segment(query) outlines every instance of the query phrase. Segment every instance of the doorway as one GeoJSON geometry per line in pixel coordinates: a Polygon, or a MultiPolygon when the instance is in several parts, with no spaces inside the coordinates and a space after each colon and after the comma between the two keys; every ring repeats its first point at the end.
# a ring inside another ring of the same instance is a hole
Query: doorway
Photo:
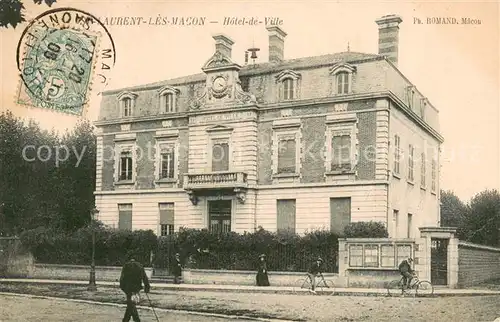
{"type": "Polygon", "coordinates": [[[431,283],[434,285],[448,285],[448,249],[449,239],[435,238],[431,238],[431,283]]]}

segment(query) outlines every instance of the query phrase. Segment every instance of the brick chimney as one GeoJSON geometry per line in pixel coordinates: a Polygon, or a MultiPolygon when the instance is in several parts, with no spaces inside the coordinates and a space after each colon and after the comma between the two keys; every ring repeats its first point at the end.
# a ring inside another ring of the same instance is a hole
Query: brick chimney
{"type": "Polygon", "coordinates": [[[231,55],[232,45],[235,43],[230,38],[226,36],[221,34],[213,35],[213,39],[215,40],[215,50],[232,59],[231,55]]]}
{"type": "Polygon", "coordinates": [[[385,56],[392,62],[397,66],[398,62],[399,33],[399,25],[402,21],[401,17],[396,15],[387,15],[380,18],[375,21],[379,27],[379,48],[378,53],[385,56]]]}
{"type": "Polygon", "coordinates": [[[265,28],[269,31],[269,62],[280,62],[284,60],[284,40],[287,35],[280,27],[276,26],[269,26],[265,28]]]}

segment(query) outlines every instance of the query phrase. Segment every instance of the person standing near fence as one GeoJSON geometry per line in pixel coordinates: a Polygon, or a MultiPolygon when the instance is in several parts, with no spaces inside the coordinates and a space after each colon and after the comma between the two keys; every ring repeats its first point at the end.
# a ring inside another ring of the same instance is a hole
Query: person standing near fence
{"type": "Polygon", "coordinates": [[[268,278],[266,256],[265,254],[261,254],[259,257],[258,268],[258,270],[256,278],[256,285],[259,286],[270,286],[269,280],[268,278]]]}
{"type": "Polygon", "coordinates": [[[182,266],[179,253],[176,253],[175,256],[172,266],[172,272],[174,276],[174,282],[175,284],[179,284],[181,283],[182,271],[182,266]]]}
{"type": "Polygon", "coordinates": [[[143,266],[132,257],[131,257],[129,261],[125,263],[122,269],[120,279],[120,288],[126,295],[127,306],[124,317],[122,321],[126,322],[130,321],[131,316],[135,322],[140,322],[140,318],[136,306],[134,299],[138,296],[143,284],[145,293],[149,293],[150,289],[149,281],[143,266]]]}

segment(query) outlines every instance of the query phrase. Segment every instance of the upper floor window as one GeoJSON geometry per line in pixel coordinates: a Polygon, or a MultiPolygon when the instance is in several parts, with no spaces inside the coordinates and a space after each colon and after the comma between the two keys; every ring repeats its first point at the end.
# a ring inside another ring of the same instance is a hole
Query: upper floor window
{"type": "Polygon", "coordinates": [[[405,87],[405,99],[408,106],[408,107],[412,109],[414,104],[413,105],[414,101],[415,90],[414,86],[410,85],[405,87]]]}
{"type": "Polygon", "coordinates": [[[159,185],[176,183],[178,176],[178,152],[179,148],[178,139],[178,130],[160,130],[155,133],[156,145],[155,149],[156,153],[155,164],[155,175],[156,181],[155,183],[159,185]]]}
{"type": "Polygon", "coordinates": [[[437,181],[437,162],[434,160],[432,160],[431,177],[431,191],[434,192],[436,191],[437,181]]]}
{"type": "Polygon", "coordinates": [[[399,135],[395,135],[394,138],[394,166],[393,170],[394,174],[399,175],[400,173],[400,160],[401,154],[400,143],[400,139],[399,135]]]}
{"type": "Polygon", "coordinates": [[[180,92],[180,90],[174,87],[168,85],[163,87],[159,90],[159,97],[160,113],[168,113],[177,112],[178,110],[177,103],[177,99],[178,95],[180,92]]]}
{"type": "Polygon", "coordinates": [[[135,181],[136,171],[136,150],[135,133],[125,133],[121,134],[116,134],[114,139],[116,146],[116,152],[115,156],[114,165],[115,172],[114,174],[115,182],[119,184],[131,184],[135,181]]]}
{"type": "Polygon", "coordinates": [[[294,100],[299,98],[300,94],[300,83],[301,75],[293,71],[289,70],[286,70],[281,72],[276,76],[276,80],[278,84],[279,100],[294,100]]]}
{"type": "Polygon", "coordinates": [[[297,172],[297,161],[296,163],[297,155],[297,141],[295,135],[281,135],[278,140],[278,159],[277,172],[278,174],[285,173],[292,173],[292,174],[297,172]]]}
{"type": "Polygon", "coordinates": [[[413,182],[414,180],[414,149],[413,145],[410,144],[409,146],[408,155],[408,181],[413,182]]]}
{"type": "Polygon", "coordinates": [[[161,154],[160,160],[161,164],[160,169],[160,179],[173,179],[175,176],[175,144],[165,144],[161,145],[160,156],[161,154]]]}
{"type": "Polygon", "coordinates": [[[232,167],[232,134],[233,128],[221,125],[216,125],[206,130],[208,133],[209,138],[208,147],[208,151],[207,170],[213,172],[217,172],[230,171],[232,167]]]}
{"type": "Polygon", "coordinates": [[[426,185],[426,158],[425,153],[422,153],[421,156],[421,187],[425,187],[426,185]]]}
{"type": "Polygon", "coordinates": [[[212,172],[226,171],[230,170],[229,169],[229,142],[226,140],[215,140],[212,144],[212,172]]]}
{"type": "Polygon", "coordinates": [[[424,121],[425,119],[425,114],[427,106],[427,99],[423,98],[422,100],[421,98],[420,105],[420,116],[424,121]]]}
{"type": "Polygon", "coordinates": [[[121,116],[124,117],[129,117],[133,116],[133,110],[135,106],[135,102],[138,95],[134,93],[130,92],[122,92],[122,93],[118,95],[119,104],[121,112],[121,116]]]}
{"type": "Polygon", "coordinates": [[[132,171],[133,161],[132,154],[130,151],[120,152],[120,174],[119,179],[120,181],[127,180],[132,180],[132,171]]]}
{"type": "Polygon", "coordinates": [[[327,116],[327,121],[326,153],[326,168],[328,172],[348,172],[353,171],[356,163],[356,132],[357,128],[356,126],[357,118],[355,114],[345,114],[347,115],[337,116],[338,115],[327,116]]]}
{"type": "Polygon", "coordinates": [[[336,64],[330,68],[330,74],[334,76],[333,93],[335,95],[343,95],[348,94],[352,92],[352,77],[356,70],[356,67],[350,64],[341,62],[336,64]]]}

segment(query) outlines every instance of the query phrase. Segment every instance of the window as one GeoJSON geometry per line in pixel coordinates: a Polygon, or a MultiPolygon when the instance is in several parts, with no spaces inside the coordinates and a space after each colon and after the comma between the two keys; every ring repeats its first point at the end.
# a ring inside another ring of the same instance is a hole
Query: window
{"type": "Polygon", "coordinates": [[[296,224],[296,199],[282,199],[277,201],[277,231],[287,231],[295,234],[296,224]]]}
{"type": "Polygon", "coordinates": [[[175,157],[175,144],[167,144],[165,145],[160,145],[161,162],[160,169],[160,179],[175,179],[175,164],[176,166],[175,157]]]}
{"type": "Polygon", "coordinates": [[[395,135],[394,138],[394,170],[393,168],[394,174],[400,175],[400,159],[401,155],[400,144],[400,137],[397,135],[395,135]]]}
{"type": "Polygon", "coordinates": [[[351,151],[352,145],[351,138],[351,134],[347,132],[338,134],[334,134],[331,141],[332,147],[332,158],[331,171],[347,171],[351,170],[352,161],[351,158],[351,151]]]}
{"type": "Polygon", "coordinates": [[[414,158],[413,160],[414,154],[414,149],[413,145],[410,144],[409,146],[408,157],[408,181],[413,182],[414,180],[414,158]]]}
{"type": "Polygon", "coordinates": [[[437,165],[435,160],[432,160],[432,164],[431,173],[432,176],[431,181],[431,191],[435,192],[436,190],[437,169],[436,170],[437,165]]]}
{"type": "Polygon", "coordinates": [[[351,93],[351,87],[353,75],[356,70],[355,66],[344,62],[340,62],[333,65],[330,69],[330,74],[333,75],[333,95],[343,95],[351,93]]]}
{"type": "Polygon", "coordinates": [[[410,257],[412,257],[413,259],[412,253],[412,249],[411,245],[397,245],[397,256],[396,265],[398,265],[404,260],[410,257]]]}
{"type": "Polygon", "coordinates": [[[393,238],[397,238],[398,237],[399,219],[399,210],[394,209],[393,212],[393,238]]]}
{"type": "Polygon", "coordinates": [[[420,115],[423,120],[425,120],[425,114],[427,106],[427,100],[426,98],[422,98],[420,101],[420,115]]]}
{"type": "Polygon", "coordinates": [[[279,100],[294,100],[299,98],[300,81],[301,75],[291,70],[286,70],[279,73],[276,77],[276,81],[278,85],[279,100]]]}
{"type": "Polygon", "coordinates": [[[297,150],[297,143],[295,137],[284,137],[279,139],[278,146],[279,144],[278,151],[278,174],[285,173],[297,173],[296,169],[297,163],[296,165],[297,154],[296,156],[297,150]]]}
{"type": "Polygon", "coordinates": [[[284,80],[283,81],[283,99],[286,100],[290,100],[294,99],[294,83],[293,79],[289,78],[288,78],[284,80]]]}
{"type": "Polygon", "coordinates": [[[132,152],[128,151],[125,151],[120,153],[120,171],[119,180],[122,181],[128,181],[133,180],[133,168],[132,170],[133,163],[132,152]]]}
{"type": "Polygon", "coordinates": [[[123,92],[121,92],[117,97],[117,98],[119,102],[119,106],[121,111],[120,113],[122,117],[129,117],[133,116],[133,110],[135,106],[135,102],[138,95],[134,93],[127,91],[123,92]]]}
{"type": "Polygon", "coordinates": [[[364,248],[364,267],[377,267],[379,266],[378,259],[378,245],[365,245],[364,248]]]}
{"type": "Polygon", "coordinates": [[[160,236],[164,236],[171,235],[174,233],[174,203],[160,203],[159,205],[160,221],[159,223],[160,227],[160,236]]]}
{"type": "Polygon", "coordinates": [[[414,86],[410,85],[406,87],[405,95],[406,101],[406,102],[409,108],[413,108],[414,95],[415,93],[414,86]]]}
{"type": "Polygon", "coordinates": [[[341,72],[336,75],[337,90],[337,94],[348,94],[349,92],[349,74],[346,72],[341,72]]]}
{"type": "Polygon", "coordinates": [[[132,108],[132,102],[131,98],[127,98],[129,97],[123,99],[123,116],[125,117],[127,117],[131,116],[132,108]]]}
{"type": "Polygon", "coordinates": [[[381,248],[381,267],[392,267],[396,266],[395,263],[395,247],[392,245],[382,245],[381,248]]]}
{"type": "Polygon", "coordinates": [[[164,111],[167,112],[173,112],[175,111],[175,107],[174,103],[175,103],[174,99],[174,95],[171,93],[166,93],[168,94],[164,94],[163,100],[164,106],[164,111]]]}
{"type": "Polygon", "coordinates": [[[422,153],[421,156],[421,187],[425,188],[426,184],[426,158],[425,153],[422,153]]]}
{"type": "Polygon", "coordinates": [[[330,198],[330,231],[338,233],[342,236],[344,232],[344,228],[351,222],[351,197],[345,198],[330,198]]]}
{"type": "Polygon", "coordinates": [[[159,95],[159,99],[160,113],[169,113],[176,112],[177,110],[177,97],[180,92],[181,91],[177,88],[173,87],[169,85],[167,85],[163,87],[158,91],[159,95]]]}
{"type": "Polygon", "coordinates": [[[132,230],[132,204],[118,204],[119,216],[118,228],[121,230],[132,230]]]}
{"type": "Polygon", "coordinates": [[[326,121],[327,125],[326,142],[326,153],[325,166],[327,170],[327,175],[337,174],[347,172],[353,172],[356,164],[356,157],[357,153],[356,148],[357,116],[354,114],[332,115],[328,115],[326,121]]]}
{"type": "Polygon", "coordinates": [[[407,238],[411,238],[412,224],[412,214],[408,213],[407,216],[407,238]]]}
{"type": "Polygon", "coordinates": [[[363,267],[363,245],[350,245],[349,248],[349,266],[354,267],[363,267]]]}
{"type": "Polygon", "coordinates": [[[221,171],[229,171],[229,143],[227,142],[215,141],[212,146],[212,171],[216,172],[221,171]]]}
{"type": "Polygon", "coordinates": [[[413,244],[404,244],[400,242],[393,243],[389,243],[374,243],[352,244],[348,244],[348,248],[349,266],[354,268],[358,267],[377,268],[386,268],[393,269],[398,267],[402,260],[412,257],[413,248],[413,244]]]}
{"type": "Polygon", "coordinates": [[[216,233],[226,233],[231,231],[231,216],[232,200],[208,200],[209,227],[209,231],[216,233]]]}

